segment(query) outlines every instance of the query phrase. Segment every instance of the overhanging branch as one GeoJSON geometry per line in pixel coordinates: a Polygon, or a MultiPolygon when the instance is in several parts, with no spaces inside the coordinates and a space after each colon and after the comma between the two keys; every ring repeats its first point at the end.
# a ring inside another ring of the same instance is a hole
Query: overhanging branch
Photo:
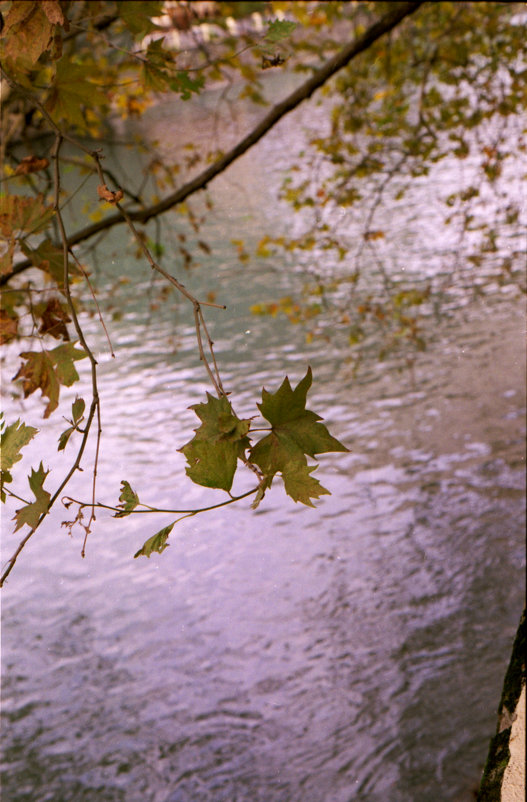
{"type": "MultiPolygon", "coordinates": [[[[423,4],[423,0],[415,2],[406,2],[394,3],[389,12],[366,30],[362,36],[347,45],[331,58],[306,81],[283,100],[275,105],[252,131],[244,137],[234,147],[197,176],[159,202],[143,209],[128,212],[129,218],[134,222],[144,223],[176,206],[198,191],[204,188],[216,177],[260,140],[283,117],[298,106],[357,56],[366,50],[382,36],[392,30],[406,17],[413,13],[423,4]]],[[[126,221],[120,211],[86,227],[68,237],[68,247],[72,247],[102,231],[126,221]]],[[[0,286],[8,282],[11,277],[34,265],[27,259],[15,266],[11,274],[0,277],[0,286]]]]}

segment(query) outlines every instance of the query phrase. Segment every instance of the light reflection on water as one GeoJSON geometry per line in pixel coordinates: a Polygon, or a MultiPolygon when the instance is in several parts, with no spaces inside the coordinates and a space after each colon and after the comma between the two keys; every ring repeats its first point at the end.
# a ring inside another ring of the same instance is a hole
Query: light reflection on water
{"type": "MultiPolygon", "coordinates": [[[[276,488],[254,514],[244,505],[180,523],[173,531],[170,549],[147,560],[130,558],[145,539],[170,521],[138,518],[115,521],[102,513],[82,561],[79,534],[71,541],[60,524],[66,513],[58,509],[28,547],[4,591],[4,792],[9,802],[119,800],[130,802],[298,802],[416,802],[469,800],[482,767],[522,599],[524,464],[522,417],[524,402],[523,308],[514,297],[468,308],[439,329],[412,376],[376,365],[364,381],[354,380],[337,345],[304,344],[302,333],[277,319],[251,317],[247,309],[259,294],[288,287],[286,271],[266,275],[222,261],[219,266],[221,290],[232,302],[228,313],[210,313],[226,384],[241,415],[253,415],[260,386],[275,389],[286,372],[296,384],[310,362],[315,377],[310,406],[325,417],[333,433],[351,447],[351,454],[323,456],[317,476],[332,492],[314,511],[287,503],[276,488]]],[[[196,357],[189,319],[178,311],[177,345],[166,345],[174,324],[161,311],[148,328],[136,298],[124,318],[111,326],[118,359],[100,360],[104,427],[99,498],[115,503],[121,479],[127,478],[149,504],[195,506],[221,496],[187,484],[180,449],[197,423],[187,406],[202,400],[208,384],[196,357]]],[[[236,236],[237,219],[233,211],[230,232],[225,217],[215,232],[226,240],[236,236]]],[[[11,410],[26,419],[36,403],[30,399],[11,410]]],[[[199,271],[187,277],[189,286],[210,285],[199,271]]],[[[59,421],[46,442],[54,443],[62,427],[59,421]]],[[[17,539],[7,535],[4,555],[17,539]]]]}

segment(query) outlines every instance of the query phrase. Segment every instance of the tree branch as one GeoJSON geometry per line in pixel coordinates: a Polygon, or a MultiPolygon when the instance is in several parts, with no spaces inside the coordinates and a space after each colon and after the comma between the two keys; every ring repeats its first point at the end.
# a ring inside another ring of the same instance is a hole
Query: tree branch
{"type": "MultiPolygon", "coordinates": [[[[221,173],[254,145],[275,126],[277,122],[307,99],[336,73],[346,66],[357,56],[366,50],[382,36],[395,28],[406,17],[413,13],[423,4],[423,0],[415,2],[406,2],[394,3],[389,12],[366,30],[362,36],[347,45],[331,58],[306,81],[282,101],[275,105],[254,129],[229,151],[197,176],[159,202],[143,209],[128,212],[129,218],[134,222],[144,223],[181,203],[193,194],[207,186],[211,180],[221,173]]],[[[125,222],[124,216],[120,213],[116,213],[71,235],[68,240],[69,248],[92,237],[99,232],[125,222]]],[[[0,286],[6,283],[15,275],[32,266],[31,260],[24,260],[15,266],[11,274],[0,277],[0,286]]]]}

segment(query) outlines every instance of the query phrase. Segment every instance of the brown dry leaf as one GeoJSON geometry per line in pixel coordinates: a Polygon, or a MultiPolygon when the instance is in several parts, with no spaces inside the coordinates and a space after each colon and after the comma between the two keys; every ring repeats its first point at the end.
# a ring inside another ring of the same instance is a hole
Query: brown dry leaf
{"type": "Polygon", "coordinates": [[[12,238],[16,232],[23,231],[30,233],[36,233],[46,227],[54,213],[53,206],[44,207],[42,194],[33,198],[16,195],[1,195],[0,200],[0,232],[7,238],[12,238]]]}
{"type": "Polygon", "coordinates": [[[12,340],[17,336],[18,324],[18,318],[13,318],[4,310],[0,310],[0,344],[4,344],[12,340]]]}
{"type": "Polygon", "coordinates": [[[59,24],[64,27],[65,19],[58,0],[41,0],[41,6],[49,21],[53,24],[59,24]]]}
{"type": "MultiPolygon", "coordinates": [[[[13,268],[13,258],[15,250],[16,241],[14,239],[10,239],[7,244],[7,249],[0,257],[0,276],[8,275],[12,272],[13,268]]],[[[0,226],[0,232],[1,230],[1,224],[0,226]]]]}
{"type": "Polygon", "coordinates": [[[33,4],[26,2],[22,2],[22,0],[15,0],[12,4],[8,13],[5,19],[4,27],[6,31],[11,27],[18,25],[26,20],[34,11],[33,4]]]}
{"type": "Polygon", "coordinates": [[[43,3],[29,2],[21,0],[14,0],[5,20],[4,33],[5,40],[4,57],[10,57],[15,60],[21,55],[31,64],[35,64],[43,52],[47,50],[52,39],[53,29],[52,25],[44,12],[43,3]]]}
{"type": "Polygon", "coordinates": [[[47,397],[49,401],[44,413],[46,419],[54,410],[58,406],[60,387],[53,363],[47,351],[42,352],[23,352],[19,355],[26,361],[13,378],[13,381],[21,380],[25,399],[36,390],[40,388],[43,396],[47,397]]]}
{"type": "Polygon", "coordinates": [[[97,190],[98,195],[101,200],[104,200],[111,204],[115,204],[123,198],[123,191],[120,189],[116,191],[110,191],[106,185],[98,185],[97,190]]]}
{"type": "Polygon", "coordinates": [[[39,334],[48,334],[57,339],[62,339],[66,341],[71,340],[65,323],[71,322],[71,319],[57,297],[48,300],[45,308],[41,316],[42,323],[39,329],[39,334]]]}
{"type": "Polygon", "coordinates": [[[49,402],[44,412],[45,419],[57,408],[59,402],[60,384],[69,387],[80,379],[73,362],[88,356],[84,350],[76,349],[70,341],[56,347],[50,351],[28,352],[23,352],[19,355],[25,362],[14,377],[12,381],[21,380],[25,399],[39,388],[43,396],[48,398],[49,402]]]}
{"type": "Polygon", "coordinates": [[[26,174],[37,172],[46,168],[49,164],[49,160],[46,158],[39,158],[33,155],[31,155],[23,158],[15,171],[15,175],[28,175],[26,174]]]}

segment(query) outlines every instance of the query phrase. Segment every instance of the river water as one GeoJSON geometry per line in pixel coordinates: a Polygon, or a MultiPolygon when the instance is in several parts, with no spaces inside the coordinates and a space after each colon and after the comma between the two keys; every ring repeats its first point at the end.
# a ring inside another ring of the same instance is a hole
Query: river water
{"type": "MultiPolygon", "coordinates": [[[[221,802],[464,802],[472,799],[482,771],[509,654],[524,599],[524,418],[525,408],[524,303],[511,283],[474,301],[468,296],[430,327],[428,350],[420,354],[412,371],[400,371],[396,361],[375,362],[354,376],[347,347],[335,340],[306,342],[304,331],[281,318],[251,316],[250,305],[289,293],[299,278],[287,263],[238,263],[230,239],[256,240],[279,218],[288,227],[287,207],[276,207],[270,157],[284,155],[284,126],[209,188],[216,204],[202,233],[214,252],[182,277],[190,288],[228,302],[228,312],[207,312],[225,382],[240,417],[254,415],[261,386],[274,391],[287,373],[295,385],[311,364],[315,378],[308,406],[323,415],[332,433],[350,447],[350,453],[323,455],[316,475],[333,495],[322,497],[315,510],[290,503],[276,486],[255,513],[248,502],[181,522],[172,532],[170,548],[149,558],[131,559],[144,540],[173,519],[137,516],[118,521],[101,514],[81,560],[82,536],[59,526],[69,513],[57,508],[24,551],[3,591],[3,799],[10,802],[221,802]]],[[[117,358],[112,360],[95,318],[83,318],[99,359],[104,432],[97,497],[112,504],[118,497],[120,480],[127,479],[148,504],[193,507],[219,500],[221,494],[194,486],[184,476],[184,457],[176,451],[191,438],[196,419],[186,407],[202,400],[209,385],[197,359],[190,310],[170,302],[152,311],[147,302],[156,297],[144,268],[124,251],[122,229],[105,241],[99,285],[117,358]],[[111,284],[104,272],[130,276],[124,315],[111,319],[111,284]]],[[[34,423],[42,408],[33,396],[25,401],[6,399],[7,417],[34,423]]],[[[167,140],[182,108],[165,106],[152,113],[148,123],[167,140]]],[[[43,441],[51,449],[64,425],[51,421],[43,441]]],[[[18,542],[20,533],[10,536],[5,513],[4,560],[18,542]]],[[[35,465],[41,455],[29,446],[22,467],[35,465]]],[[[87,488],[77,479],[71,494],[87,498],[87,488]]],[[[65,414],[75,393],[64,391],[65,414]]],[[[134,167],[121,156],[121,167],[132,175],[134,167]]],[[[50,486],[62,475],[57,467],[48,479],[50,486]]],[[[16,364],[8,349],[6,372],[16,364]]]]}

